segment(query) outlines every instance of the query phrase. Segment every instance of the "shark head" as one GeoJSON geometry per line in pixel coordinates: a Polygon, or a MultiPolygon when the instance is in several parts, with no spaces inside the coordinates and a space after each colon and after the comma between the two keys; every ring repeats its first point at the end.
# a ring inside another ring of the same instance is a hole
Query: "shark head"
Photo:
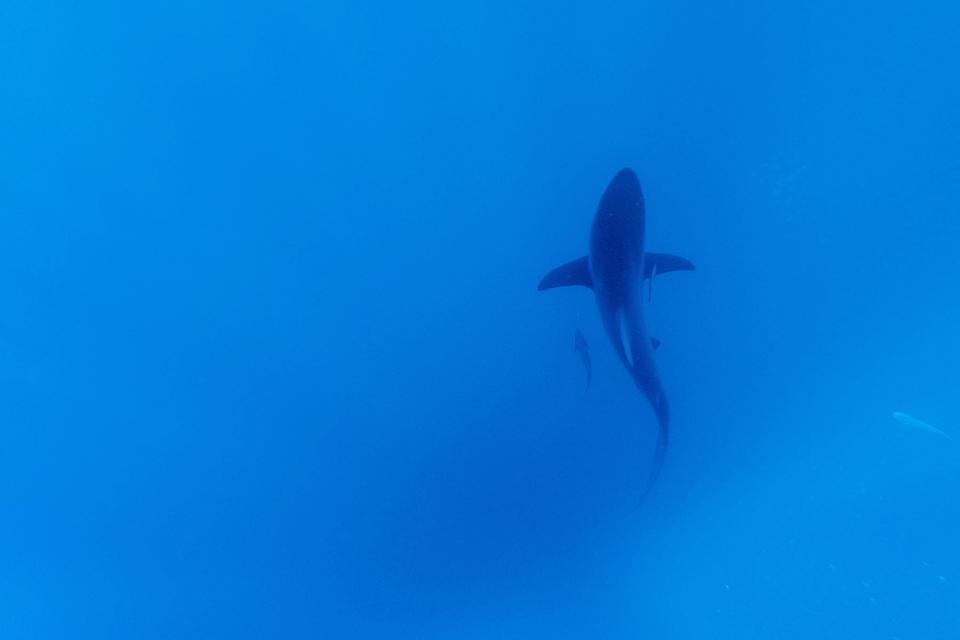
{"type": "Polygon", "coordinates": [[[611,181],[602,196],[595,215],[591,232],[589,260],[594,282],[594,290],[600,294],[599,289],[604,289],[604,294],[623,298],[629,293],[628,289],[638,280],[642,279],[644,251],[645,209],[644,197],[636,174],[629,168],[620,171],[611,181]]]}

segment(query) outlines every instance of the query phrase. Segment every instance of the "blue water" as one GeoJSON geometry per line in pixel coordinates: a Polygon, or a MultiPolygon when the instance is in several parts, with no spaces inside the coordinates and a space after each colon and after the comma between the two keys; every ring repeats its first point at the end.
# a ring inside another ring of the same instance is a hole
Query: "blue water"
{"type": "Polygon", "coordinates": [[[955,3],[692,1],[606,2],[243,2],[87,3],[38,1],[0,5],[0,631],[1,638],[363,638],[952,639],[960,637],[960,288],[960,93],[955,3]],[[607,181],[624,165],[636,169],[646,193],[648,246],[690,258],[699,270],[657,278],[647,317],[673,414],[671,445],[659,483],[639,506],[657,432],[653,414],[611,351],[588,290],[535,291],[547,270],[585,253],[594,209],[607,181]],[[591,344],[595,379],[587,397],[572,338],[579,327],[591,344]],[[906,412],[953,435],[952,440],[897,423],[891,412],[906,412]]]}

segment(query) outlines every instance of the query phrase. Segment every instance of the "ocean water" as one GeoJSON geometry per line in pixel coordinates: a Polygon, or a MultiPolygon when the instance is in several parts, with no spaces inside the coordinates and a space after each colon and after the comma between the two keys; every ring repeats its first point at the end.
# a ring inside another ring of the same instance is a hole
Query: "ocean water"
{"type": "Polygon", "coordinates": [[[955,3],[694,1],[593,2],[242,2],[84,3],[40,0],[0,5],[0,638],[363,638],[952,639],[960,637],[960,259],[960,93],[955,3]],[[698,271],[657,277],[647,315],[672,413],[671,446],[659,482],[641,505],[656,433],[654,415],[612,352],[589,290],[535,291],[547,270],[585,253],[596,202],[610,178],[626,165],[637,171],[646,194],[648,247],[692,259],[698,271]],[[594,383],[588,394],[572,337],[579,328],[591,344],[594,383]],[[929,423],[949,437],[900,424],[895,410],[929,423]]]}

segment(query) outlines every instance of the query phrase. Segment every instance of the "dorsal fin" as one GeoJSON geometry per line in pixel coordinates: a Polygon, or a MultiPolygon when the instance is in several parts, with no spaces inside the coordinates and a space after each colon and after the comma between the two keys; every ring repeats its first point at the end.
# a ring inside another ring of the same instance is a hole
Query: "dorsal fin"
{"type": "Polygon", "coordinates": [[[583,286],[592,289],[592,278],[589,267],[588,256],[583,257],[569,262],[549,272],[541,281],[538,286],[539,291],[557,287],[570,286],[583,286]]]}

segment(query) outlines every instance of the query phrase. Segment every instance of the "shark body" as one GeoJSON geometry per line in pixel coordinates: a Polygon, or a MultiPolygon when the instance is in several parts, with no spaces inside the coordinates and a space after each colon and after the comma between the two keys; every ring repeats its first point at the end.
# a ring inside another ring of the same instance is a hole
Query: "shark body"
{"type": "Polygon", "coordinates": [[[612,179],[602,196],[595,215],[590,236],[588,255],[565,264],[549,272],[540,282],[538,290],[567,286],[584,286],[593,290],[604,329],[615,352],[637,387],[648,400],[656,416],[659,429],[653,465],[644,494],[652,487],[659,475],[668,448],[670,415],[669,404],[653,358],[653,352],[660,343],[648,335],[644,314],[643,282],[656,274],[696,268],[690,261],[675,255],[645,252],[645,202],[639,181],[632,169],[624,168],[612,179]]]}

